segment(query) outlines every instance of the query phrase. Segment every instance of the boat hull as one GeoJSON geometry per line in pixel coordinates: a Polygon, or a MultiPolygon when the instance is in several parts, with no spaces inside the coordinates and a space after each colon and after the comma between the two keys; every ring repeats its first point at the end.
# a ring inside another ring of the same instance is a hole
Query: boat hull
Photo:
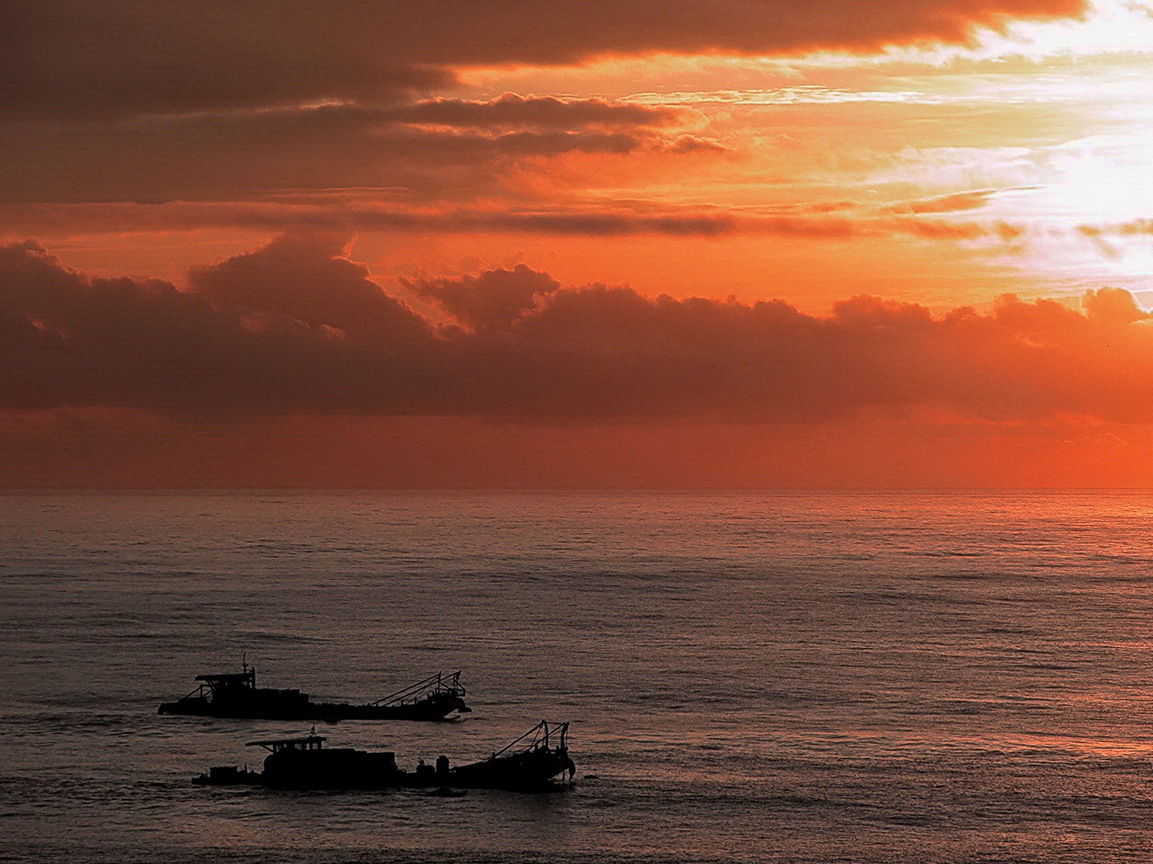
{"type": "Polygon", "coordinates": [[[430,766],[420,766],[415,772],[397,769],[394,754],[333,749],[323,751],[323,758],[267,759],[262,772],[245,771],[229,766],[215,767],[194,780],[197,784],[216,786],[257,785],[275,789],[318,790],[417,789],[493,789],[533,792],[561,790],[564,786],[563,776],[566,772],[575,773],[575,767],[566,754],[546,754],[529,759],[493,759],[445,770],[430,766]]]}
{"type": "Polygon", "coordinates": [[[461,700],[429,702],[396,706],[381,706],[368,704],[312,703],[290,706],[261,704],[257,702],[222,704],[198,698],[189,698],[161,704],[158,709],[159,714],[239,719],[259,719],[292,721],[335,722],[343,720],[389,720],[444,721],[457,714],[472,711],[461,700]]]}
{"type": "Polygon", "coordinates": [[[441,721],[471,710],[464,701],[465,690],[459,683],[460,671],[446,676],[440,672],[375,702],[358,704],[313,702],[308,694],[296,689],[257,687],[256,670],[246,664],[241,672],[197,676],[198,689],[178,700],[159,704],[158,714],[164,714],[240,719],[261,719],[290,721],[331,722],[343,720],[398,720],[441,721]]]}
{"type": "Polygon", "coordinates": [[[347,748],[326,748],[321,745],[327,739],[314,733],[304,737],[250,742],[248,746],[261,746],[269,750],[261,772],[251,772],[228,766],[215,767],[194,781],[204,785],[259,785],[271,788],[319,790],[407,788],[460,789],[501,789],[525,791],[542,791],[563,788],[558,778],[572,779],[577,772],[566,745],[567,723],[551,727],[544,721],[517,741],[485,760],[453,767],[446,756],[439,756],[431,766],[421,761],[413,772],[399,769],[394,752],[370,752],[347,748]],[[535,734],[531,743],[519,750],[512,750],[513,746],[535,734]]]}

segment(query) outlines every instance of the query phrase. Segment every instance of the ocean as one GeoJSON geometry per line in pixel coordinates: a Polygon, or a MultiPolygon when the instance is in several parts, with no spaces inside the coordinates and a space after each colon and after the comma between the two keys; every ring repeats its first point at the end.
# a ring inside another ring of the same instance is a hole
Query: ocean
{"type": "Polygon", "coordinates": [[[259,493],[43,493],[0,496],[0,860],[19,862],[342,862],[632,864],[647,862],[1143,862],[1153,859],[1153,641],[1153,495],[1141,492],[277,492],[259,493]],[[570,789],[540,794],[477,790],[452,799],[413,790],[323,793],[193,785],[191,779],[213,765],[260,763],[250,740],[308,733],[301,723],[159,716],[157,705],[189,692],[198,673],[239,671],[243,662],[257,669],[262,686],[301,688],[316,698],[371,701],[430,674],[460,670],[474,713],[452,723],[346,722],[319,725],[330,745],[393,750],[403,768],[445,753],[456,762],[485,757],[542,719],[571,722],[569,745],[579,771],[570,789]]]}

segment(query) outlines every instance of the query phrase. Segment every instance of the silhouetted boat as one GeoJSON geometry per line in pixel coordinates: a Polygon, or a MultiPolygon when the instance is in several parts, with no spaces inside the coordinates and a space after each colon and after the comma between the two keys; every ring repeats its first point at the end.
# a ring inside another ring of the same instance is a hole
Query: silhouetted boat
{"type": "Polygon", "coordinates": [[[432,788],[451,794],[452,789],[478,788],[540,791],[561,788],[554,778],[567,773],[570,781],[577,771],[567,749],[568,723],[552,724],[543,721],[487,759],[455,767],[442,755],[431,765],[420,762],[412,772],[398,768],[394,752],[370,752],[347,748],[324,748],[325,737],[313,734],[301,737],[248,742],[248,746],[260,746],[270,751],[260,772],[228,766],[214,767],[193,780],[197,784],[219,786],[248,784],[274,788],[327,789],[432,788]]]}
{"type": "Polygon", "coordinates": [[[459,682],[460,670],[448,675],[438,673],[374,702],[362,704],[312,702],[309,695],[296,689],[261,688],[256,686],[256,670],[245,665],[241,673],[208,674],[197,676],[198,688],[177,701],[161,703],[157,713],[233,718],[318,721],[401,719],[405,720],[436,721],[448,719],[452,715],[471,711],[464,701],[465,689],[459,682]]]}

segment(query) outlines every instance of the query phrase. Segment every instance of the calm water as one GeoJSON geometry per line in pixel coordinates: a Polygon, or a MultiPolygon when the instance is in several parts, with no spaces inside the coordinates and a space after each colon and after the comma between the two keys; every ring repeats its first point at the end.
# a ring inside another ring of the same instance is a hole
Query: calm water
{"type": "Polygon", "coordinates": [[[0,860],[186,862],[1148,862],[1153,854],[1153,552],[1149,543],[1153,496],[1134,493],[740,493],[469,493],[181,495],[35,495],[0,497],[0,731],[0,860]],[[537,795],[479,791],[451,800],[406,791],[320,794],[192,786],[190,779],[211,765],[260,761],[246,740],[308,731],[297,724],[159,717],[155,705],[188,692],[197,673],[238,669],[245,655],[267,686],[297,686],[318,697],[374,699],[437,670],[463,669],[475,713],[455,724],[343,723],[322,727],[331,744],[395,750],[403,767],[445,752],[455,761],[483,757],[543,718],[570,721],[578,784],[564,793],[537,795]]]}

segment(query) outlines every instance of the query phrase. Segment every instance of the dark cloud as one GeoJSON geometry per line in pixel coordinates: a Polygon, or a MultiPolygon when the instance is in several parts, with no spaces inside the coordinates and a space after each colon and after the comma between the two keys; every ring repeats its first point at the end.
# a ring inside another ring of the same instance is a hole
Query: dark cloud
{"type": "Polygon", "coordinates": [[[11,204],[0,207],[0,213],[11,231],[51,235],[82,231],[91,233],[185,230],[211,226],[228,226],[277,230],[312,229],[347,231],[524,233],[604,237],[659,235],[678,237],[710,237],[739,234],[756,234],[821,241],[901,235],[942,242],[989,240],[1008,244],[1021,238],[1026,230],[1018,225],[996,221],[945,220],[908,216],[870,215],[864,212],[849,216],[830,216],[825,211],[851,210],[854,205],[816,206],[809,215],[754,215],[748,212],[730,213],[711,207],[706,213],[683,208],[615,209],[608,205],[598,209],[568,209],[512,211],[473,209],[439,209],[368,204],[340,199],[332,205],[310,204],[195,202],[79,204],[11,204]]]}
{"type": "Polygon", "coordinates": [[[225,105],[271,105],[323,99],[370,99],[443,84],[451,67],[470,64],[569,63],[600,54],[720,51],[776,53],[819,47],[874,48],[882,44],[931,39],[962,40],[976,24],[998,24],[1014,16],[1069,16],[1084,10],[1084,0],[868,0],[680,0],[590,0],[577,4],[548,0],[461,3],[456,0],[347,0],[335,5],[327,0],[246,0],[38,0],[34,3],[5,3],[0,13],[0,113],[23,114],[185,111],[225,105]]]}
{"type": "Polygon", "coordinates": [[[266,316],[270,313],[297,321],[311,328],[330,327],[355,337],[378,337],[385,333],[390,340],[409,343],[428,338],[430,331],[426,322],[368,278],[368,269],[341,256],[351,239],[343,235],[291,234],[279,238],[258,251],[238,256],[216,265],[195,267],[188,276],[191,289],[219,309],[234,309],[251,315],[266,316]]]}
{"type": "Polygon", "coordinates": [[[677,116],[668,110],[596,100],[506,95],[489,102],[425,97],[452,84],[455,66],[482,63],[572,63],[597,54],[724,50],[769,53],[822,45],[867,48],[886,41],[963,37],[973,23],[996,23],[1007,16],[1069,14],[1079,11],[1081,0],[906,0],[878,6],[868,0],[823,0],[802,5],[782,0],[667,0],[655,15],[652,0],[596,0],[576,5],[522,0],[472,4],[435,0],[417,3],[369,0],[234,3],[221,0],[44,0],[0,6],[0,159],[7,167],[0,181],[0,201],[140,201],[250,197],[270,190],[403,185],[428,194],[493,183],[494,161],[572,152],[627,153],[644,146],[673,153],[716,151],[720,145],[700,137],[656,134],[677,116]],[[473,168],[473,176],[461,176],[461,165],[473,168]]]}
{"type": "Polygon", "coordinates": [[[236,415],[318,410],[386,410],[419,411],[434,365],[420,352],[432,345],[427,327],[408,316],[398,302],[385,296],[375,305],[358,279],[363,269],[330,257],[331,245],[325,241],[310,243],[287,238],[260,252],[225,261],[216,272],[200,271],[195,276],[206,293],[181,292],[166,282],[124,279],[89,279],[63,267],[44,250],[31,242],[0,249],[0,319],[16,338],[0,342],[0,397],[5,407],[99,406],[137,408],[175,415],[236,415]],[[298,295],[301,287],[291,271],[299,267],[324,280],[312,286],[321,299],[331,296],[330,311],[324,314],[298,295]],[[347,320],[366,309],[367,327],[373,324],[371,353],[356,349],[356,339],[368,337],[347,320]],[[408,380],[399,358],[426,370],[419,384],[408,380]],[[350,327],[346,332],[327,321],[339,321],[350,327]]]}
{"type": "Polygon", "coordinates": [[[131,203],[86,204],[11,204],[0,207],[6,226],[27,233],[47,233],[187,230],[210,226],[230,226],[279,230],[291,229],[380,230],[399,232],[480,232],[605,236],[660,234],[675,236],[715,236],[740,230],[762,230],[766,232],[825,237],[853,236],[856,229],[845,219],[822,225],[821,220],[781,219],[742,223],[727,215],[685,213],[679,210],[669,213],[644,213],[589,210],[514,212],[472,209],[440,210],[346,202],[333,205],[260,203],[168,202],[153,204],[131,203]]]}
{"type": "Polygon", "coordinates": [[[462,3],[457,0],[347,0],[335,5],[327,0],[42,0],[0,4],[0,164],[0,201],[234,200],[286,189],[403,185],[429,196],[466,188],[481,193],[496,186],[502,161],[567,153],[628,153],[644,147],[676,154],[718,152],[720,144],[671,129],[677,113],[641,105],[511,94],[487,102],[433,97],[454,84],[456,69],[473,64],[573,64],[596,55],[726,51],[779,54],[815,47],[874,48],[883,43],[965,38],[973,24],[997,24],[1012,16],[1070,15],[1081,11],[1085,0],[901,0],[878,5],[874,0],[664,0],[601,0],[572,4],[547,0],[462,3]]]}
{"type": "Polygon", "coordinates": [[[277,191],[401,185],[434,197],[446,187],[465,186],[477,191],[497,184],[501,167],[520,159],[574,153],[625,154],[661,141],[660,133],[650,128],[668,115],[643,109],[614,114],[615,105],[572,103],[571,128],[564,128],[565,110],[545,111],[540,123],[531,122],[535,107],[489,115],[481,103],[471,103],[477,125],[439,129],[401,122],[401,112],[346,105],[272,110],[122,118],[106,122],[81,119],[38,123],[14,122],[0,127],[0,161],[11,168],[0,176],[0,202],[154,201],[176,199],[233,200],[277,191]],[[520,123],[508,119],[520,113],[520,123]]]}
{"type": "Polygon", "coordinates": [[[450,83],[451,74],[412,58],[400,58],[387,48],[391,41],[386,3],[352,2],[340,10],[324,2],[281,3],[264,0],[239,4],[218,0],[46,0],[34,3],[7,3],[0,7],[0,117],[70,117],[172,113],[232,107],[266,107],[335,98],[389,98],[450,83]]]}
{"type": "Polygon", "coordinates": [[[417,295],[437,301],[445,310],[470,329],[490,332],[507,330],[542,298],[558,290],[562,286],[546,274],[534,271],[524,265],[518,265],[512,270],[490,270],[477,277],[467,276],[457,279],[402,280],[402,284],[417,295]]]}
{"type": "Polygon", "coordinates": [[[1005,296],[990,315],[963,308],[939,318],[920,306],[862,297],[843,302],[827,317],[809,316],[780,301],[752,304],[696,299],[648,298],[622,287],[561,288],[546,275],[523,267],[461,279],[411,281],[409,288],[444,305],[465,327],[439,330],[373,284],[364,268],[342,256],[342,238],[291,236],[253,253],[195,270],[187,293],[159,280],[91,279],[64,267],[35,243],[0,249],[0,404],[9,409],[100,406],[199,416],[357,413],[383,415],[479,416],[517,420],[645,421],[679,417],[731,422],[816,422],[852,416],[859,412],[940,410],[985,420],[1036,421],[1071,416],[1123,422],[1153,423],[1153,330],[1128,293],[1106,289],[1086,296],[1086,315],[1051,301],[1027,302],[1005,296]]]}

